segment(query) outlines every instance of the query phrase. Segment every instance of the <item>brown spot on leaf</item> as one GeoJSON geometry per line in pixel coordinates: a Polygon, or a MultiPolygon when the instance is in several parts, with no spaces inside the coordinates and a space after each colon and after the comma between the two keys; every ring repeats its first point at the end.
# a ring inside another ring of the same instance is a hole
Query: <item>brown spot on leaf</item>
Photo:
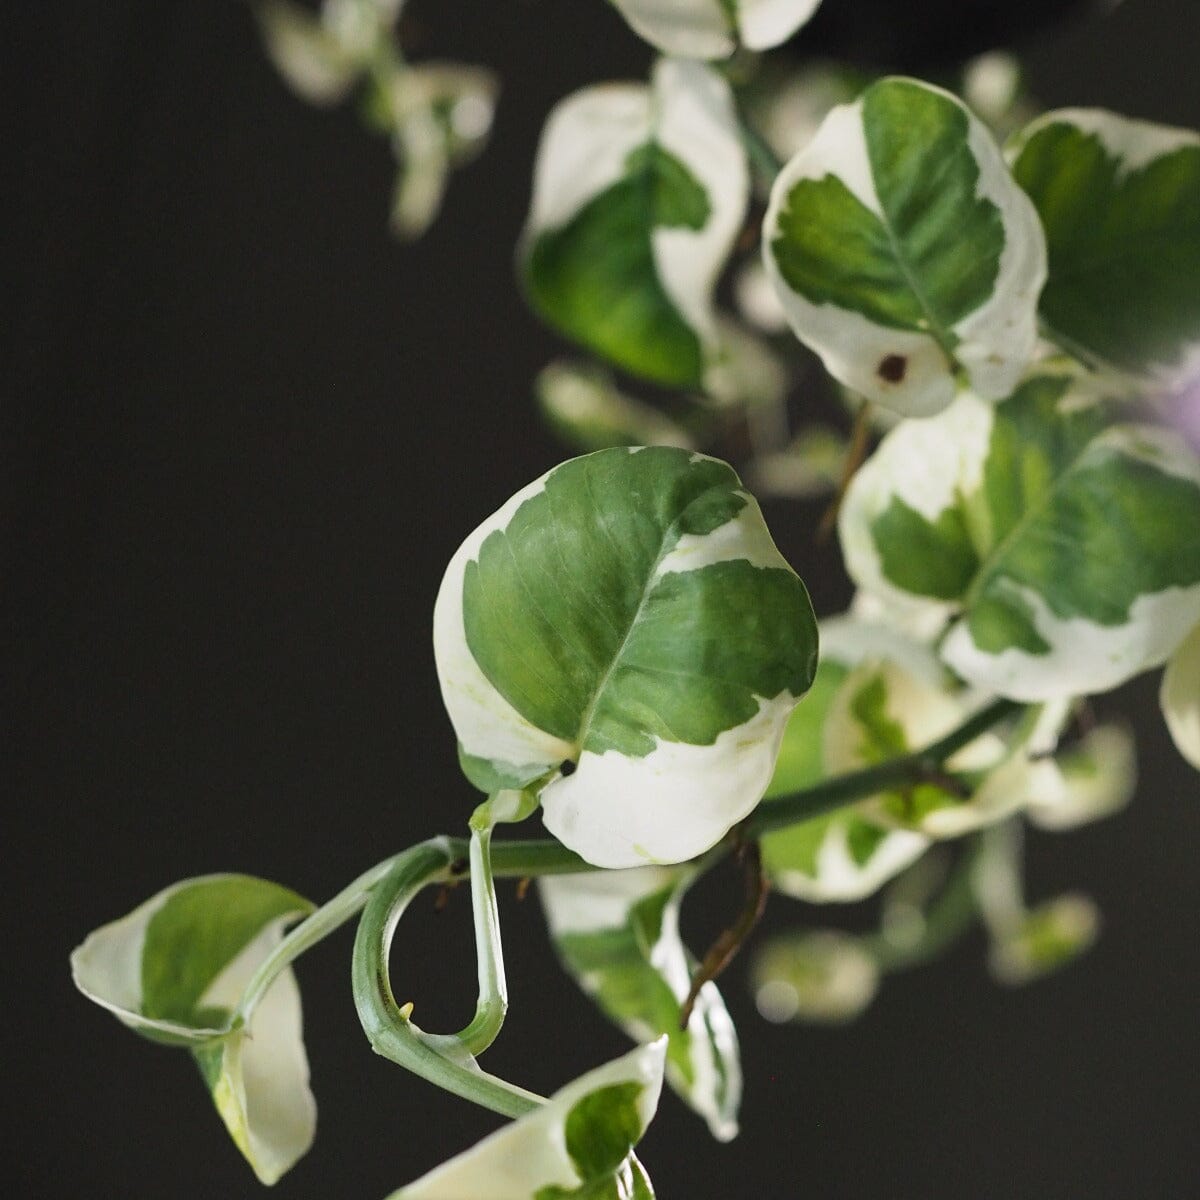
{"type": "Polygon", "coordinates": [[[897,354],[889,354],[881,360],[877,368],[877,375],[888,383],[898,384],[904,379],[907,367],[907,357],[897,354]]]}

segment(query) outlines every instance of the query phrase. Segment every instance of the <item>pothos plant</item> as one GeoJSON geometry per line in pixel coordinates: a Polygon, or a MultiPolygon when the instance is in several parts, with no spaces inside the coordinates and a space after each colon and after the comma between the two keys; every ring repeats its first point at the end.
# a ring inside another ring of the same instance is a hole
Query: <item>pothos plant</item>
{"type": "MultiPolygon", "coordinates": [[[[652,1197],[652,1184],[634,1153],[667,1083],[723,1141],[736,1135],[741,1085],[736,1034],[714,980],[749,934],[769,892],[807,903],[851,902],[883,890],[877,934],[799,930],[759,948],[752,969],[759,1008],[768,1019],[846,1020],[863,1009],[888,971],[929,958],[977,919],[989,930],[993,972],[1010,983],[1034,978],[1084,951],[1098,929],[1092,903],[1074,894],[1027,906],[1020,871],[1022,822],[1064,831],[1117,810],[1132,793],[1134,751],[1125,728],[1078,721],[1088,698],[1163,664],[1162,713],[1183,756],[1200,769],[1200,461],[1171,425],[1172,400],[1200,368],[1200,136],[1101,111],[1071,108],[1030,118],[1011,63],[991,56],[958,79],[971,107],[943,87],[907,78],[863,79],[831,66],[792,73],[766,55],[812,16],[816,0],[613,0],[631,27],[662,52],[647,82],[593,85],[563,100],[546,120],[518,266],[531,307],[592,359],[551,364],[536,385],[544,413],[588,454],[553,467],[469,533],[446,569],[432,619],[438,673],[463,772],[485,798],[458,830],[393,854],[319,907],[281,885],[235,874],[186,879],[90,935],[71,959],[79,989],[142,1035],[190,1050],[232,1137],[263,1183],[273,1183],[310,1147],[315,1121],[293,961],[356,916],[352,995],[372,1048],[429,1081],[514,1121],[395,1195],[418,1198],[652,1197]],[[495,879],[535,879],[562,967],[638,1047],[543,1098],[483,1070],[478,1060],[501,1031],[507,1004],[495,879]],[[421,889],[470,881],[480,988],[475,1018],[455,1034],[427,1032],[391,994],[387,953],[398,919],[421,889]],[[845,566],[859,590],[850,612],[816,621],[804,585],[774,545],[757,503],[730,466],[698,450],[739,424],[751,431],[746,473],[768,493],[831,489],[845,566]],[[680,941],[679,914],[696,879],[731,855],[745,875],[745,908],[699,960],[680,941]],[[854,421],[854,437],[802,425],[793,439],[783,402],[816,354],[854,421]],[[540,813],[551,839],[493,839],[496,828],[540,813]],[[730,272],[740,320],[715,299],[730,272]],[[655,384],[657,406],[629,390],[655,384]]],[[[393,219],[407,233],[433,219],[448,170],[487,133],[495,87],[485,72],[404,61],[394,0],[326,0],[319,14],[271,0],[259,9],[270,54],[302,95],[329,102],[358,88],[371,122],[391,132],[402,172],[393,219]]]]}

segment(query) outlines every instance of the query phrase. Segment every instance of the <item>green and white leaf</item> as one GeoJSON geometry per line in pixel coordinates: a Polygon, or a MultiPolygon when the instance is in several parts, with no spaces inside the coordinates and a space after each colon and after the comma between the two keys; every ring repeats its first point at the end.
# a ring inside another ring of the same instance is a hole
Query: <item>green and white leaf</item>
{"type": "Polygon", "coordinates": [[[1099,911],[1089,897],[1076,893],[1068,893],[1029,909],[1024,902],[1021,863],[1023,833],[1016,821],[988,830],[972,876],[981,914],[990,936],[989,967],[996,980],[1013,986],[1028,983],[1067,966],[1089,950],[1098,936],[1100,925],[1099,911]]]}
{"type": "Polygon", "coordinates": [[[496,76],[486,69],[450,63],[424,63],[412,67],[401,65],[389,78],[386,95],[394,154],[400,166],[393,196],[391,224],[396,234],[412,239],[424,233],[438,214],[452,170],[466,164],[482,151],[491,129],[499,86],[496,76]]]}
{"type": "Polygon", "coordinates": [[[464,771],[482,789],[532,786],[540,793],[545,823],[554,835],[594,865],[612,868],[685,861],[706,850],[755,807],[768,785],[787,716],[814,676],[818,634],[807,593],[770,538],[758,507],[725,463],[675,448],[608,449],[564,463],[522,490],[467,538],[447,567],[434,612],[434,646],[443,698],[459,741],[464,771]]]}
{"type": "Polygon", "coordinates": [[[535,383],[535,392],[540,410],[548,422],[563,439],[583,450],[633,445],[662,445],[694,450],[694,440],[687,431],[660,411],[624,393],[617,385],[610,373],[596,364],[565,361],[553,362],[540,372],[535,383]]]}
{"type": "MultiPolygon", "coordinates": [[[[920,831],[893,828],[857,805],[762,837],[763,862],[775,888],[795,898],[815,902],[847,902],[865,898],[919,857],[930,843],[920,831]]],[[[789,719],[766,801],[806,788],[837,772],[825,758],[825,743],[830,734],[831,712],[837,704],[842,686],[857,664],[891,662],[923,682],[940,697],[945,687],[941,667],[929,649],[888,629],[849,618],[832,618],[821,622],[821,657],[814,685],[789,719]]]]}
{"type": "Polygon", "coordinates": [[[752,970],[752,984],[759,1013],[766,1019],[776,1023],[799,1021],[832,1024],[844,1024],[857,1018],[869,1005],[879,989],[881,973],[875,958],[859,938],[832,928],[775,937],[756,954],[752,970]]]}
{"type": "Polygon", "coordinates": [[[715,983],[707,982],[701,988],[685,1030],[680,1025],[682,1006],[687,997],[696,962],[680,939],[679,907],[690,878],[680,869],[648,868],[546,877],[538,884],[551,936],[563,966],[607,1016],[639,1043],[667,1035],[666,1081],[707,1122],[714,1137],[725,1142],[736,1136],[742,1081],[736,1031],[715,983]]]}
{"type": "Polygon", "coordinates": [[[1026,811],[1030,822],[1041,829],[1055,831],[1072,829],[1114,815],[1124,809],[1132,799],[1136,788],[1137,774],[1135,743],[1131,733],[1124,725],[1099,725],[1086,734],[1079,743],[1058,755],[1055,762],[1061,777],[1060,786],[1052,790],[1046,789],[1030,803],[1026,811]]]}
{"type": "Polygon", "coordinates": [[[1072,390],[1070,376],[1045,373],[1029,379],[1005,402],[991,406],[966,393],[946,412],[927,421],[906,423],[889,433],[849,487],[839,523],[846,568],[860,587],[886,600],[926,602],[943,618],[955,618],[941,645],[942,659],[966,680],[982,690],[1030,702],[1104,691],[1167,659],[1200,614],[1200,462],[1179,437],[1158,427],[1108,424],[1104,408],[1072,390]]]}
{"type": "Polygon", "coordinates": [[[1173,383],[1200,371],[1200,156],[1200,133],[1135,120],[1099,109],[1064,109],[1042,116],[1022,132],[1013,153],[1015,177],[1035,203],[1045,229],[1049,253],[1049,278],[1039,303],[1046,334],[1080,357],[1138,378],[1173,383]]]}
{"type": "Polygon", "coordinates": [[[1200,770],[1200,624],[1197,624],[1174,653],[1164,673],[1160,693],[1160,703],[1168,729],[1178,749],[1187,761],[1200,770]]]}
{"type": "Polygon", "coordinates": [[[889,78],[870,86],[856,103],[833,108],[810,143],[788,163],[775,182],[763,227],[764,260],[795,334],[820,355],[833,377],[870,399],[905,416],[924,416],[943,410],[954,398],[960,374],[985,399],[997,400],[1011,393],[1035,352],[1037,297],[1046,277],[1046,248],[1036,210],[1014,181],[987,128],[948,92],[912,80],[889,78]]]}
{"type": "Polygon", "coordinates": [[[554,1094],[543,1106],[513,1122],[396,1193],[389,1200],[594,1200],[653,1200],[653,1189],[633,1151],[655,1113],[661,1089],[666,1042],[664,1037],[584,1075],[554,1094]]]}
{"type": "Polygon", "coordinates": [[[716,59],[728,57],[740,44],[751,50],[766,50],[778,45],[790,37],[809,20],[818,7],[821,0],[611,0],[634,31],[664,54],[697,59],[716,59]]]}
{"type": "Polygon", "coordinates": [[[245,987],[259,965],[279,943],[287,925],[311,911],[313,905],[286,888],[244,875],[214,875],[190,879],[160,892],[124,918],[95,930],[74,952],[70,963],[77,988],[128,1026],[150,1039],[191,1049],[223,1121],[262,1183],[274,1183],[307,1151],[314,1137],[316,1113],[303,1041],[300,996],[292,970],[280,972],[244,1027],[237,1011],[245,987]]]}
{"type": "Polygon", "coordinates": [[[655,65],[651,85],[611,84],[589,87],[560,102],[549,116],[537,153],[531,207],[519,255],[529,301],[542,318],[557,331],[631,373],[670,387],[699,387],[720,345],[711,301],[714,285],[741,227],[748,199],[748,173],[728,84],[715,71],[699,63],[665,59],[655,65]]]}
{"type": "Polygon", "coordinates": [[[320,105],[332,105],[344,99],[358,78],[363,66],[357,56],[350,52],[321,18],[292,0],[262,0],[254,7],[268,56],[290,87],[306,101],[320,105]]]}

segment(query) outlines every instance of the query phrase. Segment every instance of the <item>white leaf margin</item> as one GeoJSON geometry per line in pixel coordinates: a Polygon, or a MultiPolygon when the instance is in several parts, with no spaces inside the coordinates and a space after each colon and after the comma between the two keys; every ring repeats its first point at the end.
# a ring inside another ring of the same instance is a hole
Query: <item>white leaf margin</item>
{"type": "MultiPolygon", "coordinates": [[[[762,253],[766,270],[795,335],[819,355],[830,375],[876,404],[905,416],[928,417],[946,408],[957,394],[956,368],[932,334],[881,326],[860,313],[828,303],[815,304],[794,290],[782,275],[772,249],[792,189],[802,181],[836,176],[874,216],[887,223],[869,163],[862,100],[832,108],[811,141],[787,163],[774,182],[762,232],[762,253]],[[896,384],[879,377],[878,363],[893,354],[907,359],[905,378],[896,384]]],[[[882,82],[915,83],[960,107],[968,119],[968,146],[979,168],[976,196],[989,200],[1000,211],[1005,237],[992,294],[983,304],[954,324],[956,363],[964,369],[972,389],[982,398],[995,401],[1008,397],[1033,359],[1037,346],[1037,300],[1047,277],[1047,249],[1040,219],[1031,200],[1014,181],[1002,153],[984,124],[951,93],[918,81],[891,79],[882,82]]]]}
{"type": "Polygon", "coordinates": [[[729,57],[740,44],[751,50],[767,50],[782,43],[810,20],[820,5],[820,0],[733,0],[734,15],[732,23],[725,4],[718,0],[611,0],[635,33],[665,54],[688,58],[712,60],[729,57]]]}
{"type": "Polygon", "coordinates": [[[390,1196],[391,1200],[525,1200],[544,1187],[577,1188],[583,1183],[566,1149],[564,1126],[571,1109],[580,1101],[603,1088],[630,1082],[640,1085],[638,1107],[643,1133],[656,1111],[662,1086],[667,1040],[665,1036],[585,1074],[556,1092],[543,1106],[522,1117],[390,1196]]]}

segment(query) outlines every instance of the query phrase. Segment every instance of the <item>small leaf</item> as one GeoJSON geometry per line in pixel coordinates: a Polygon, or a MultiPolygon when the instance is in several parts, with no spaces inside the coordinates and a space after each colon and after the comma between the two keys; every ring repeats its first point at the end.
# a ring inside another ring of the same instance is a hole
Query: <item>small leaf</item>
{"type": "Polygon", "coordinates": [[[630,445],[662,445],[694,450],[694,442],[687,432],[661,412],[623,393],[616,385],[610,373],[594,365],[561,361],[543,368],[535,383],[536,398],[543,415],[560,436],[583,451],[630,445]]]}
{"type": "Polygon", "coordinates": [[[837,1024],[853,1021],[867,1008],[878,990],[881,975],[875,959],[856,937],[831,929],[783,936],[770,941],[757,955],[753,968],[753,985],[760,1015],[773,1022],[802,1021],[837,1024]]]}
{"type": "Polygon", "coordinates": [[[724,1142],[736,1136],[741,1089],[741,1073],[735,1029],[715,984],[708,982],[701,988],[685,1031],[680,1028],[681,1012],[696,964],[679,937],[679,907],[688,879],[681,871],[654,867],[542,878],[540,892],[554,944],[564,968],[610,1019],[639,1042],[667,1035],[666,1079],[669,1085],[706,1120],[713,1135],[724,1142]]]}
{"type": "Polygon", "coordinates": [[[1027,814],[1031,823],[1044,830],[1069,830],[1115,814],[1125,808],[1133,798],[1137,780],[1135,744],[1131,732],[1121,725],[1100,725],[1088,732],[1078,744],[1057,756],[1056,763],[1061,775],[1061,785],[1055,794],[1040,798],[1028,806],[1027,814]]]}
{"type": "Polygon", "coordinates": [[[663,53],[683,58],[716,59],[728,57],[739,43],[752,50],[765,50],[784,42],[812,17],[821,0],[669,0],[612,0],[634,31],[663,53]]]}
{"type": "Polygon", "coordinates": [[[820,355],[831,375],[867,398],[906,416],[928,415],[944,409],[955,396],[957,374],[964,373],[978,394],[992,401],[1008,395],[1032,359],[1036,340],[1036,301],[1045,277],[1045,244],[1035,209],[1013,180],[987,129],[952,95],[913,80],[886,79],[869,87],[858,102],[832,109],[812,142],[789,162],[775,182],[763,228],[764,259],[795,334],[820,355]]]}
{"type": "Polygon", "coordinates": [[[1059,970],[1073,962],[1091,948],[1098,936],[1100,924],[1098,910],[1088,897],[1078,894],[1068,894],[1046,902],[1025,913],[1019,923],[1000,937],[994,938],[989,957],[989,968],[999,981],[1011,985],[1028,983],[1059,970]]]}
{"type": "Polygon", "coordinates": [[[1179,751],[1188,762],[1200,770],[1200,624],[1198,624],[1176,650],[1169,663],[1163,677],[1160,694],[1160,703],[1168,729],[1179,751]]]}
{"type": "Polygon", "coordinates": [[[665,1037],[580,1077],[553,1095],[545,1105],[510,1124],[393,1195],[390,1200],[554,1200],[654,1200],[648,1179],[632,1152],[655,1113],[661,1088],[666,1044],[665,1037]]]}
{"type": "Polygon", "coordinates": [[[310,103],[325,105],[335,104],[346,96],[358,77],[363,66],[323,22],[303,7],[288,0],[261,0],[255,7],[268,56],[292,89],[310,103]]]}
{"type": "Polygon", "coordinates": [[[590,87],[562,101],[549,116],[538,151],[531,208],[520,253],[527,293],[538,314],[558,331],[633,374],[671,387],[701,386],[709,360],[719,349],[711,291],[745,217],[749,183],[729,86],[713,70],[695,63],[663,59],[655,68],[651,86],[614,84],[590,87]]]}
{"type": "Polygon", "coordinates": [[[278,944],[287,925],[312,910],[310,902],[275,884],[243,875],[214,875],[188,880],[162,891],[127,916],[93,932],[71,956],[73,975],[78,989],[136,1031],[153,1040],[191,1048],[223,1121],[262,1183],[274,1183],[309,1149],[315,1132],[316,1106],[308,1086],[308,1065],[303,1043],[300,997],[292,970],[284,969],[268,989],[245,1029],[236,1018],[243,990],[258,966],[278,944]]]}
{"type": "Polygon", "coordinates": [[[851,483],[841,512],[840,535],[847,568],[860,587],[885,599],[926,602],[954,620],[940,647],[943,658],[960,676],[981,689],[1018,700],[1041,701],[1105,691],[1168,658],[1200,613],[1200,462],[1176,434],[1141,424],[1108,426],[1105,409],[1074,390],[1070,376],[1042,373],[1025,382],[1011,398],[993,407],[967,394],[940,416],[894,429],[851,483]]]}
{"type": "Polygon", "coordinates": [[[609,449],[565,463],[521,491],[466,539],[447,568],[434,613],[434,646],[443,698],[467,761],[485,760],[512,785],[538,788],[548,829],[596,866],[619,867],[684,861],[707,849],[757,804],[770,778],[783,725],[815,671],[816,628],[806,591],[772,543],[761,514],[730,468],[712,459],[669,448],[609,449]]]}
{"type": "Polygon", "coordinates": [[[1073,353],[1137,377],[1173,382],[1194,372],[1200,361],[1200,159],[1200,134],[1126,118],[1103,110],[1065,109],[1043,115],[1019,135],[1013,173],[1035,203],[1045,229],[1049,252],[1049,278],[1039,304],[1048,334],[1073,353]]]}

